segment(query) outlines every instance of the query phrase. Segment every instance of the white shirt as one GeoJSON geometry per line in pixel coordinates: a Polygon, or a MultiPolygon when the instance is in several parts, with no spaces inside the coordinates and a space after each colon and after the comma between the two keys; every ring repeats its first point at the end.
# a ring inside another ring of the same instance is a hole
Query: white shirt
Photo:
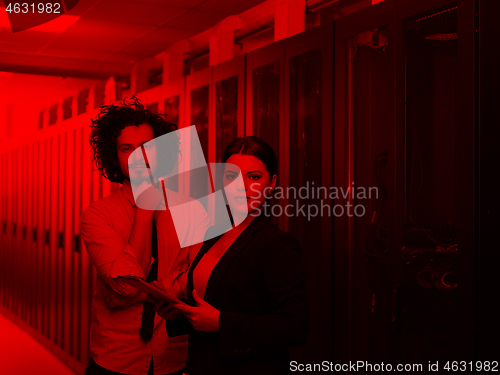
{"type": "MultiPolygon", "coordinates": [[[[187,336],[169,338],[166,333],[164,320],[156,314],[152,340],[145,343],[139,335],[143,308],[142,302],[126,307],[109,309],[99,294],[95,292],[92,303],[92,317],[90,337],[90,348],[91,356],[97,364],[109,370],[126,374],[147,374],[151,359],[153,356],[155,374],[168,374],[184,367],[187,356],[187,336]]],[[[81,233],[86,248],[98,274],[97,291],[106,283],[119,293],[125,295],[130,294],[131,287],[115,278],[119,275],[130,275],[146,278],[128,242],[132,228],[136,208],[129,180],[124,185],[109,196],[94,202],[83,212],[81,219],[81,233]]],[[[207,214],[201,203],[195,202],[186,206],[185,221],[175,230],[170,214],[166,211],[156,211],[154,215],[156,221],[158,237],[158,280],[163,280],[166,286],[175,284],[185,293],[185,280],[189,266],[200,248],[209,223],[207,214]],[[178,238],[194,238],[191,242],[197,245],[180,248],[178,238]]],[[[168,197],[169,203],[173,197],[185,202],[185,197],[177,193],[169,191],[168,197]]]]}

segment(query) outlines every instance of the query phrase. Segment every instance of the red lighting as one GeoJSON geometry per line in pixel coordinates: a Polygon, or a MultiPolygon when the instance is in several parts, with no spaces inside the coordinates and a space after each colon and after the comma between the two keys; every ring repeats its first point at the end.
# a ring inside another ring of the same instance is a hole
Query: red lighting
{"type": "MultiPolygon", "coordinates": [[[[54,19],[29,29],[35,31],[42,31],[46,32],[61,33],[65,31],[80,19],[80,17],[66,14],[64,14],[54,19]]],[[[5,7],[0,7],[0,28],[12,28],[8,17],[8,14],[5,7]]]]}
{"type": "Polygon", "coordinates": [[[445,34],[441,33],[440,34],[436,34],[429,36],[425,37],[426,39],[435,40],[439,40],[443,41],[450,40],[457,40],[458,36],[457,37],[457,33],[449,33],[445,34]]]}

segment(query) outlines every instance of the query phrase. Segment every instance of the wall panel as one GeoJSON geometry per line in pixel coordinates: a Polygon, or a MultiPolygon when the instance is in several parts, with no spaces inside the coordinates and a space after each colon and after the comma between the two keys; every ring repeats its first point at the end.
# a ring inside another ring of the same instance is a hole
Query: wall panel
{"type": "Polygon", "coordinates": [[[45,175],[44,188],[44,232],[42,254],[42,268],[41,272],[43,289],[43,300],[42,335],[43,335],[50,339],[49,325],[50,301],[50,275],[51,271],[50,262],[50,214],[52,207],[51,197],[52,165],[53,161],[52,156],[52,139],[45,139],[45,161],[46,165],[44,171],[45,175]]]}
{"type": "Polygon", "coordinates": [[[56,250],[56,288],[57,295],[56,312],[56,331],[55,344],[64,351],[64,343],[63,339],[64,329],[64,320],[65,316],[64,311],[65,298],[64,289],[65,284],[64,281],[64,239],[65,225],[64,221],[65,215],[64,216],[65,196],[66,192],[65,187],[65,168],[67,160],[66,155],[66,141],[65,134],[63,133],[58,135],[58,139],[59,145],[57,166],[58,164],[58,177],[57,212],[56,248],[56,250]]]}
{"type": "MultiPolygon", "coordinates": [[[[210,115],[213,110],[212,105],[213,98],[210,94],[211,81],[212,77],[212,68],[206,68],[190,75],[186,77],[186,97],[185,101],[186,119],[186,126],[196,126],[201,147],[204,155],[190,155],[192,163],[197,163],[194,158],[204,158],[207,162],[210,154],[209,145],[211,130],[209,126],[210,115]]],[[[202,178],[207,184],[189,184],[189,178],[194,172],[184,174],[185,180],[179,182],[189,186],[190,195],[195,198],[207,196],[211,191],[209,175],[196,177],[202,178]]]]}
{"type": "Polygon", "coordinates": [[[211,112],[211,128],[215,128],[215,132],[211,132],[210,144],[212,145],[210,159],[218,163],[221,161],[223,151],[230,141],[239,136],[243,136],[245,132],[245,64],[246,56],[243,55],[213,67],[213,74],[211,90],[211,94],[214,98],[214,111],[211,112]]]}
{"type": "MultiPolygon", "coordinates": [[[[383,2],[366,10],[340,20],[335,26],[335,92],[340,94],[335,97],[334,168],[334,186],[351,186],[353,181],[359,186],[355,178],[356,168],[373,168],[370,149],[366,141],[359,138],[354,143],[354,133],[359,134],[363,133],[371,135],[369,127],[359,128],[354,125],[364,126],[367,122],[361,121],[354,124],[354,119],[365,119],[371,107],[359,99],[354,106],[355,91],[366,92],[370,82],[365,80],[364,90],[358,90],[363,84],[354,86],[355,74],[354,66],[356,57],[354,40],[356,36],[388,25],[388,35],[393,32],[390,19],[390,2],[383,2]],[[368,158],[362,160],[353,158],[356,153],[359,155],[368,154],[368,158]],[[367,152],[359,152],[368,146],[367,152]]],[[[336,357],[342,360],[346,360],[367,350],[367,346],[373,333],[367,325],[374,324],[364,305],[371,303],[369,298],[353,298],[355,289],[367,297],[371,294],[366,281],[366,256],[359,247],[359,239],[354,241],[354,231],[358,228],[366,233],[365,219],[343,216],[334,217],[335,236],[334,241],[334,294],[337,300],[333,314],[337,317],[334,322],[334,344],[336,357]],[[364,319],[358,320],[355,314],[362,314],[364,319]],[[355,274],[360,281],[356,282],[355,274]]],[[[376,313],[381,319],[379,324],[383,324],[384,316],[387,312],[381,303],[377,307],[376,313]]],[[[385,339],[382,335],[378,347],[379,352],[385,350],[385,339]]],[[[377,297],[377,301],[381,302],[387,298],[381,292],[377,297]]],[[[389,55],[393,46],[390,42],[385,48],[389,55]]],[[[385,103],[390,106],[391,100],[390,95],[385,103]]],[[[387,77],[387,86],[390,87],[390,77],[387,77]]],[[[346,204],[346,200],[342,199],[339,203],[346,204]]],[[[360,56],[365,53],[360,47],[360,56]]],[[[390,72],[390,59],[388,59],[388,68],[390,72]]],[[[391,126],[389,116],[387,126],[391,126]]]]}
{"type": "Polygon", "coordinates": [[[49,292],[49,338],[52,344],[57,344],[56,338],[57,326],[57,302],[58,298],[57,293],[57,280],[58,272],[57,268],[58,242],[58,237],[57,232],[58,228],[59,184],[59,173],[60,149],[59,136],[55,135],[51,137],[51,161],[50,165],[51,169],[50,184],[50,198],[49,227],[50,237],[48,251],[48,260],[49,264],[47,270],[49,277],[49,282],[48,286],[49,292]]]}
{"type": "MultiPolygon", "coordinates": [[[[74,192],[73,197],[73,221],[71,229],[72,237],[72,244],[71,248],[74,261],[75,302],[73,309],[74,319],[72,330],[74,341],[74,357],[78,362],[81,361],[82,339],[80,327],[82,319],[82,263],[81,248],[77,248],[75,240],[79,231],[79,224],[81,213],[82,173],[82,147],[83,143],[82,134],[82,129],[79,128],[74,131],[74,157],[73,161],[74,171],[74,175],[72,179],[74,192]]],[[[106,195],[110,195],[107,186],[104,189],[106,195]]]]}
{"type": "Polygon", "coordinates": [[[37,317],[35,327],[41,335],[43,332],[44,299],[43,275],[44,277],[44,263],[43,252],[45,245],[45,227],[44,222],[45,214],[45,172],[46,168],[45,149],[46,144],[45,140],[36,142],[38,143],[37,152],[38,157],[37,168],[38,170],[37,174],[38,178],[37,185],[37,200],[38,204],[37,221],[37,226],[36,259],[36,278],[37,282],[36,287],[36,305],[37,317]]]}
{"type": "Polygon", "coordinates": [[[68,131],[64,135],[66,146],[65,156],[66,162],[64,172],[65,177],[64,182],[64,188],[65,192],[64,201],[64,237],[63,278],[64,286],[63,291],[64,297],[63,320],[62,318],[63,330],[62,345],[67,353],[69,350],[70,344],[71,298],[72,293],[71,286],[71,231],[70,231],[72,219],[72,157],[72,132],[68,131]]]}
{"type": "Polygon", "coordinates": [[[36,206],[35,201],[36,195],[35,180],[36,182],[35,167],[35,152],[36,148],[35,143],[28,145],[28,161],[29,165],[28,170],[28,180],[27,185],[28,189],[27,206],[28,223],[27,228],[27,244],[29,256],[29,263],[27,269],[28,288],[29,292],[28,299],[28,317],[27,321],[30,326],[34,326],[35,308],[35,303],[34,303],[36,291],[34,289],[36,283],[34,270],[36,266],[35,262],[36,248],[34,229],[36,225],[36,212],[35,208],[36,206]]]}
{"type": "Polygon", "coordinates": [[[17,250],[21,248],[21,243],[19,235],[18,237],[20,222],[20,215],[21,197],[19,193],[20,183],[20,175],[19,171],[20,163],[20,151],[18,147],[14,152],[14,156],[12,166],[13,192],[14,199],[13,200],[13,245],[10,250],[13,263],[13,267],[11,271],[12,293],[12,304],[13,310],[16,315],[20,315],[20,300],[22,296],[20,279],[16,269],[19,265],[19,259],[21,252],[17,250]]]}
{"type": "Polygon", "coordinates": [[[6,161],[7,154],[0,154],[0,214],[1,212],[0,220],[0,240],[2,245],[0,253],[0,283],[3,287],[0,288],[0,305],[2,305],[4,300],[6,284],[6,272],[7,260],[6,255],[7,249],[6,245],[7,241],[6,230],[7,222],[7,218],[6,207],[8,198],[6,189],[7,185],[7,178],[6,174],[7,170],[5,161],[6,161]]]}
{"type": "Polygon", "coordinates": [[[7,193],[9,198],[6,205],[7,222],[6,229],[6,263],[8,266],[5,271],[5,278],[6,292],[3,304],[7,309],[12,310],[11,302],[12,298],[12,266],[13,262],[12,255],[12,248],[14,244],[13,227],[13,208],[15,199],[13,185],[12,164],[13,162],[14,152],[12,152],[6,157],[7,193]]]}
{"type": "Polygon", "coordinates": [[[330,23],[286,39],[284,67],[286,78],[283,83],[284,89],[284,123],[281,149],[284,187],[296,189],[307,188],[308,194],[304,199],[298,194],[286,194],[281,207],[290,206],[295,213],[283,215],[283,227],[300,241],[303,250],[302,263],[305,270],[310,303],[311,321],[308,341],[303,348],[294,350],[294,354],[303,361],[321,362],[326,359],[333,359],[333,347],[331,339],[325,332],[332,333],[333,329],[331,324],[332,308],[332,254],[333,202],[329,194],[333,181],[332,143],[333,139],[333,113],[331,107],[333,100],[333,50],[334,26],[330,23]],[[307,216],[298,214],[296,210],[299,206],[304,204],[308,207],[307,216]]]}
{"type": "MultiPolygon", "coordinates": [[[[160,103],[168,119],[173,123],[177,124],[178,128],[186,127],[186,122],[185,118],[186,114],[185,105],[185,78],[183,77],[168,83],[161,86],[162,87],[160,103]]],[[[179,188],[179,181],[177,176],[168,179],[167,186],[170,189],[177,192],[179,188]]],[[[176,166],[172,173],[175,173],[178,167],[176,166]]]]}
{"type": "Polygon", "coordinates": [[[27,207],[26,203],[27,181],[27,146],[23,146],[21,149],[19,172],[19,179],[20,183],[18,193],[20,197],[20,205],[19,209],[20,213],[19,234],[20,250],[18,254],[19,263],[16,269],[21,294],[20,303],[20,316],[23,321],[26,321],[27,315],[26,307],[28,288],[27,289],[28,280],[26,279],[27,273],[28,256],[27,247],[27,243],[25,235],[26,219],[26,213],[27,207]]]}
{"type": "MultiPolygon", "coordinates": [[[[70,286],[72,295],[71,298],[71,313],[70,336],[70,356],[76,359],[78,355],[77,351],[78,345],[79,328],[78,313],[79,299],[78,301],[80,280],[79,267],[79,259],[78,255],[75,251],[74,240],[70,248],[71,270],[71,281],[70,286]]],[[[76,130],[72,130],[71,144],[73,145],[71,153],[71,164],[73,171],[71,177],[71,189],[72,193],[71,214],[71,223],[69,229],[73,239],[75,232],[75,222],[77,218],[76,202],[78,198],[77,187],[78,174],[76,161],[77,157],[77,152],[79,141],[76,130]]]]}
{"type": "MultiPolygon", "coordinates": [[[[278,171],[283,172],[278,174],[277,186],[285,186],[284,172],[285,168],[284,141],[285,121],[284,117],[285,105],[284,91],[285,75],[285,41],[283,40],[253,51],[247,55],[246,72],[246,118],[245,135],[254,135],[264,140],[273,148],[278,160],[278,171]]],[[[274,222],[284,229],[285,223],[285,217],[273,218],[274,222]]],[[[271,200],[271,205],[276,205],[275,200],[271,200]]],[[[283,206],[283,200],[277,203],[283,206]]]]}
{"type": "MultiPolygon", "coordinates": [[[[80,324],[81,346],[81,363],[85,365],[88,361],[89,357],[89,338],[91,317],[90,310],[91,302],[94,292],[94,286],[93,282],[95,271],[81,238],[79,224],[76,230],[78,234],[74,237],[75,244],[81,254],[82,270],[82,316],[80,324]]],[[[90,203],[90,187],[92,164],[92,151],[87,141],[90,134],[90,126],[81,128],[83,142],[81,164],[82,162],[81,183],[81,205],[83,211],[90,203]]],[[[74,240],[70,237],[70,241],[74,240]]]]}

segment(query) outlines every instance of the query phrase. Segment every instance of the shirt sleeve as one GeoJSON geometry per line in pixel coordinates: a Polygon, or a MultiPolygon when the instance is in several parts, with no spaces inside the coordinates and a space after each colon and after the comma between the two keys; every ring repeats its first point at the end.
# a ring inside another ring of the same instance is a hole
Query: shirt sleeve
{"type": "Polygon", "coordinates": [[[309,323],[309,313],[304,278],[304,272],[301,265],[300,247],[297,241],[290,235],[283,233],[283,235],[277,238],[264,253],[260,262],[262,274],[265,283],[267,295],[271,302],[271,312],[264,315],[252,315],[236,312],[221,311],[219,316],[220,332],[220,348],[222,356],[235,356],[241,353],[253,353],[300,345],[304,343],[307,336],[309,323]]]}
{"type": "Polygon", "coordinates": [[[81,228],[82,238],[90,258],[100,277],[117,293],[127,296],[135,296],[140,292],[133,287],[117,279],[117,277],[126,275],[145,278],[145,274],[138,262],[133,250],[128,242],[122,238],[120,234],[114,229],[105,215],[93,206],[89,206],[84,212],[81,217],[81,228]]]}

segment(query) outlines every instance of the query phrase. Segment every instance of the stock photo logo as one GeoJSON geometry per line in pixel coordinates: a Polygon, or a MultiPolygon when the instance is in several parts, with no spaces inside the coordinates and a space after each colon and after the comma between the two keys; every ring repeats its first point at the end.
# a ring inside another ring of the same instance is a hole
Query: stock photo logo
{"type": "Polygon", "coordinates": [[[10,1],[4,0],[4,7],[0,7],[0,23],[4,26],[9,27],[4,23],[8,23],[13,33],[19,32],[30,29],[34,29],[39,31],[56,32],[62,32],[80,18],[66,14],[78,4],[79,0],[29,1],[10,1]]]}
{"type": "Polygon", "coordinates": [[[169,210],[181,247],[193,245],[218,236],[230,229],[232,225],[236,226],[241,223],[248,214],[247,204],[238,200],[238,192],[244,189],[244,182],[238,167],[229,163],[207,163],[205,159],[195,126],[191,126],[171,132],[145,143],[130,154],[128,162],[130,181],[136,205],[142,209],[149,210],[169,210]],[[201,204],[213,221],[213,225],[220,229],[211,231],[211,238],[200,238],[183,236],[187,228],[192,225],[190,212],[196,212],[201,204]],[[222,182],[223,172],[229,169],[237,176],[229,181],[222,182]],[[231,225],[228,207],[233,221],[231,225]],[[172,150],[181,150],[178,154],[172,150]],[[158,207],[159,197],[161,202],[158,207]]]}

